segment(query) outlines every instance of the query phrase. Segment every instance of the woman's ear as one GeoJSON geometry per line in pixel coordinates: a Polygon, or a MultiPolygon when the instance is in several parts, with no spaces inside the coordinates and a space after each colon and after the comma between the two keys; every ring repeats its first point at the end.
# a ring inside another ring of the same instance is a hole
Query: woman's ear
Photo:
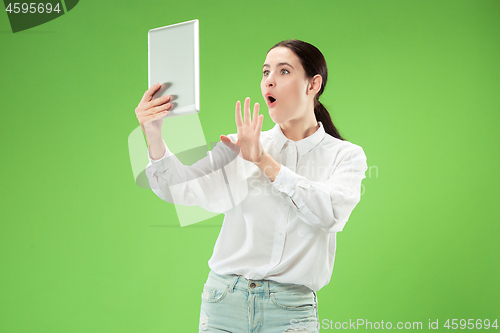
{"type": "Polygon", "coordinates": [[[317,74],[312,78],[311,78],[307,88],[307,94],[315,96],[319,91],[321,87],[322,83],[322,79],[321,75],[317,74]]]}

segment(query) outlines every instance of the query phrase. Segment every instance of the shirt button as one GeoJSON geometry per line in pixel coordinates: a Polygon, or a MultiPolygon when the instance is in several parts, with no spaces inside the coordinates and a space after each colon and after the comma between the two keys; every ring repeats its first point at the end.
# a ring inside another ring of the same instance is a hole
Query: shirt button
{"type": "Polygon", "coordinates": [[[279,232],[279,236],[282,236],[284,234],[281,232],[279,232]]]}
{"type": "Polygon", "coordinates": [[[252,289],[256,287],[256,285],[253,281],[251,284],[250,282],[250,286],[249,284],[250,288],[252,288],[252,289]]]}

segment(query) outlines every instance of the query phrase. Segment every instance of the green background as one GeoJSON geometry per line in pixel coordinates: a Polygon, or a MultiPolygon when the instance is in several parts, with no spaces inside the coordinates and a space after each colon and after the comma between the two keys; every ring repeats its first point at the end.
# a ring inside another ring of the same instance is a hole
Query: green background
{"type": "MultiPolygon", "coordinates": [[[[5,12],[0,13],[0,38],[2,190],[0,236],[0,332],[197,332],[202,288],[209,271],[208,264],[223,215],[181,229],[173,206],[134,183],[128,152],[127,137],[138,124],[134,110],[147,87],[147,30],[196,18],[200,20],[201,120],[207,142],[219,140],[219,134],[235,133],[234,103],[248,96],[264,105],[260,90],[261,67],[268,49],[281,39],[300,38],[320,47],[329,65],[329,81],[322,100],[345,139],[363,147],[369,161],[362,198],[339,237],[333,280],[318,292],[320,320],[347,321],[361,318],[373,322],[421,321],[426,329],[429,318],[442,326],[447,318],[492,320],[500,317],[498,154],[500,94],[500,0],[432,1],[252,1],[82,1],[69,13],[40,26],[13,35],[5,12]]],[[[265,107],[263,130],[274,126],[265,107]]]]}

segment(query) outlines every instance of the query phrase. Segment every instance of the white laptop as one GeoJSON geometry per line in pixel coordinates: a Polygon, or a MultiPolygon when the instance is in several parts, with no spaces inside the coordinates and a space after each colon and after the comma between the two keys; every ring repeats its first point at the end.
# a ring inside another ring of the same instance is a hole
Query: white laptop
{"type": "Polygon", "coordinates": [[[199,20],[189,21],[167,26],[149,30],[148,35],[148,75],[149,87],[157,83],[161,83],[161,88],[154,94],[153,99],[166,95],[171,95],[173,107],[165,118],[198,113],[200,109],[199,53],[199,20]]]}

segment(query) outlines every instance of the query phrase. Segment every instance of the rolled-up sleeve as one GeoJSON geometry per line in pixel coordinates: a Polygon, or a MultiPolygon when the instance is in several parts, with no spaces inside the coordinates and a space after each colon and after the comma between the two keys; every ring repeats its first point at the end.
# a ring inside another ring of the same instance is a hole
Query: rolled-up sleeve
{"type": "Polygon", "coordinates": [[[228,148],[224,144],[220,143],[202,159],[190,166],[182,163],[168,148],[164,142],[166,152],[163,157],[153,161],[148,148],[149,162],[145,171],[151,188],[156,195],[166,202],[188,206],[197,205],[211,212],[222,213],[233,207],[235,203],[230,189],[234,187],[233,183],[230,187],[229,180],[236,178],[232,176],[236,171],[237,158],[235,154],[228,148]]]}
{"type": "Polygon", "coordinates": [[[326,232],[338,232],[342,230],[353,210],[360,200],[361,192],[361,183],[364,178],[367,169],[366,156],[361,146],[354,145],[344,152],[327,180],[323,182],[312,181],[296,173],[282,165],[280,171],[272,184],[289,198],[291,207],[305,223],[313,227],[319,228],[326,232]]]}

